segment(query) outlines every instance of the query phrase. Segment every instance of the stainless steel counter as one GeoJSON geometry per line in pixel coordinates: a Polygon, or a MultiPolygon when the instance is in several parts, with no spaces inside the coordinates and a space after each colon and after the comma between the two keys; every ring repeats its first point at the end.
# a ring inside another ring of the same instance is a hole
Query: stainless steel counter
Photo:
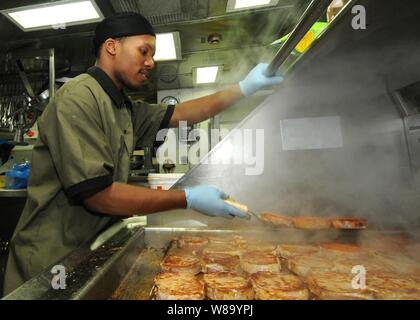
{"type": "Polygon", "coordinates": [[[143,280],[147,281],[142,286],[141,296],[135,298],[148,299],[147,295],[151,288],[151,281],[159,269],[159,263],[155,264],[155,268],[151,268],[152,256],[162,257],[171,239],[175,236],[181,234],[209,234],[213,235],[235,233],[235,231],[227,230],[206,230],[198,228],[173,228],[169,227],[153,228],[145,228],[140,225],[127,223],[124,228],[116,228],[114,234],[100,246],[96,245],[81,247],[70,254],[57,264],[66,267],[66,290],[56,290],[52,288],[52,280],[54,275],[50,272],[52,265],[41,274],[25,283],[7,296],[2,299],[7,300],[61,300],[84,299],[111,299],[133,267],[138,260],[143,260],[141,269],[145,276],[143,280]]]}
{"type": "MultiPolygon", "coordinates": [[[[134,223],[128,223],[122,228],[116,228],[109,238],[99,246],[83,247],[75,251],[58,263],[66,267],[66,290],[54,290],[51,285],[53,275],[48,268],[39,276],[30,280],[3,299],[32,299],[55,300],[80,299],[149,299],[153,284],[153,279],[160,269],[159,263],[166,252],[172,239],[179,235],[226,236],[237,234],[261,240],[289,243],[293,243],[317,241],[323,242],[336,241],[354,243],[366,236],[375,237],[383,233],[372,230],[353,233],[338,233],[333,230],[310,232],[305,230],[283,229],[264,229],[262,234],[262,229],[234,230],[203,228],[175,228],[168,226],[143,227],[134,223]]],[[[396,235],[400,232],[385,232],[389,235],[396,235]]]]}
{"type": "Polygon", "coordinates": [[[50,271],[53,266],[51,266],[38,276],[28,281],[7,296],[2,299],[7,300],[60,300],[83,299],[108,299],[111,292],[117,288],[121,281],[122,277],[126,274],[144,245],[142,242],[144,238],[144,230],[139,225],[131,228],[123,228],[112,237],[105,243],[92,251],[89,246],[82,247],[74,251],[57,264],[65,267],[66,275],[66,288],[57,290],[52,288],[52,280],[54,275],[50,271]]]}
{"type": "Polygon", "coordinates": [[[27,195],[27,189],[21,189],[15,190],[0,188],[0,197],[19,198],[25,198],[27,195]]]}

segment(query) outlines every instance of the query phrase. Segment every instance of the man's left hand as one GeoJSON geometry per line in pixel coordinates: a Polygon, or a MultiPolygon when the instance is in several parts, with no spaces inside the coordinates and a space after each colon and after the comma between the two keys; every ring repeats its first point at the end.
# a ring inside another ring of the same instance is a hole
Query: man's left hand
{"type": "Polygon", "coordinates": [[[277,73],[275,76],[269,77],[265,76],[264,73],[268,66],[268,64],[260,63],[250,71],[246,78],[239,83],[240,89],[244,96],[250,96],[259,90],[269,86],[278,85],[283,81],[283,77],[277,73]]]}

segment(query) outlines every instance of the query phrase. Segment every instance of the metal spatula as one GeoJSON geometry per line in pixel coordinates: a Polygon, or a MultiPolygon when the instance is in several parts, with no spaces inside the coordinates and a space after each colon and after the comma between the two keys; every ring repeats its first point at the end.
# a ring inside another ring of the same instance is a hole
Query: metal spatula
{"type": "Polygon", "coordinates": [[[224,200],[224,202],[246,213],[247,213],[247,218],[244,219],[250,220],[252,216],[254,217],[258,220],[263,223],[267,223],[263,220],[262,220],[260,216],[254,212],[249,209],[249,207],[244,204],[238,202],[234,200],[229,198],[229,199],[224,200]]]}

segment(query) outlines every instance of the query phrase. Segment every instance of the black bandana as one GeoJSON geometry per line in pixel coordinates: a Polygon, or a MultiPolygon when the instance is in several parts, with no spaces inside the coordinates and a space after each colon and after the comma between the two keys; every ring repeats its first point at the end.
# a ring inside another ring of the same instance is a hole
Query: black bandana
{"type": "Polygon", "coordinates": [[[131,12],[121,13],[107,18],[102,21],[96,26],[94,39],[93,40],[93,53],[98,57],[98,51],[103,42],[110,38],[115,38],[138,35],[149,35],[156,36],[153,27],[147,19],[140,14],[131,12]]]}

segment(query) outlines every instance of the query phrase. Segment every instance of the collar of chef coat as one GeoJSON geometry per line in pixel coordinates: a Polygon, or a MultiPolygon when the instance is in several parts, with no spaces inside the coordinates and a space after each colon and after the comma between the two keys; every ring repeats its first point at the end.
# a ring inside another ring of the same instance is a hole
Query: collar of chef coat
{"type": "Polygon", "coordinates": [[[118,108],[124,107],[125,106],[132,109],[132,104],[129,98],[123,90],[120,91],[116,86],[110,77],[100,68],[95,65],[87,70],[87,73],[98,81],[98,82],[104,90],[111,98],[114,102],[118,108]]]}

